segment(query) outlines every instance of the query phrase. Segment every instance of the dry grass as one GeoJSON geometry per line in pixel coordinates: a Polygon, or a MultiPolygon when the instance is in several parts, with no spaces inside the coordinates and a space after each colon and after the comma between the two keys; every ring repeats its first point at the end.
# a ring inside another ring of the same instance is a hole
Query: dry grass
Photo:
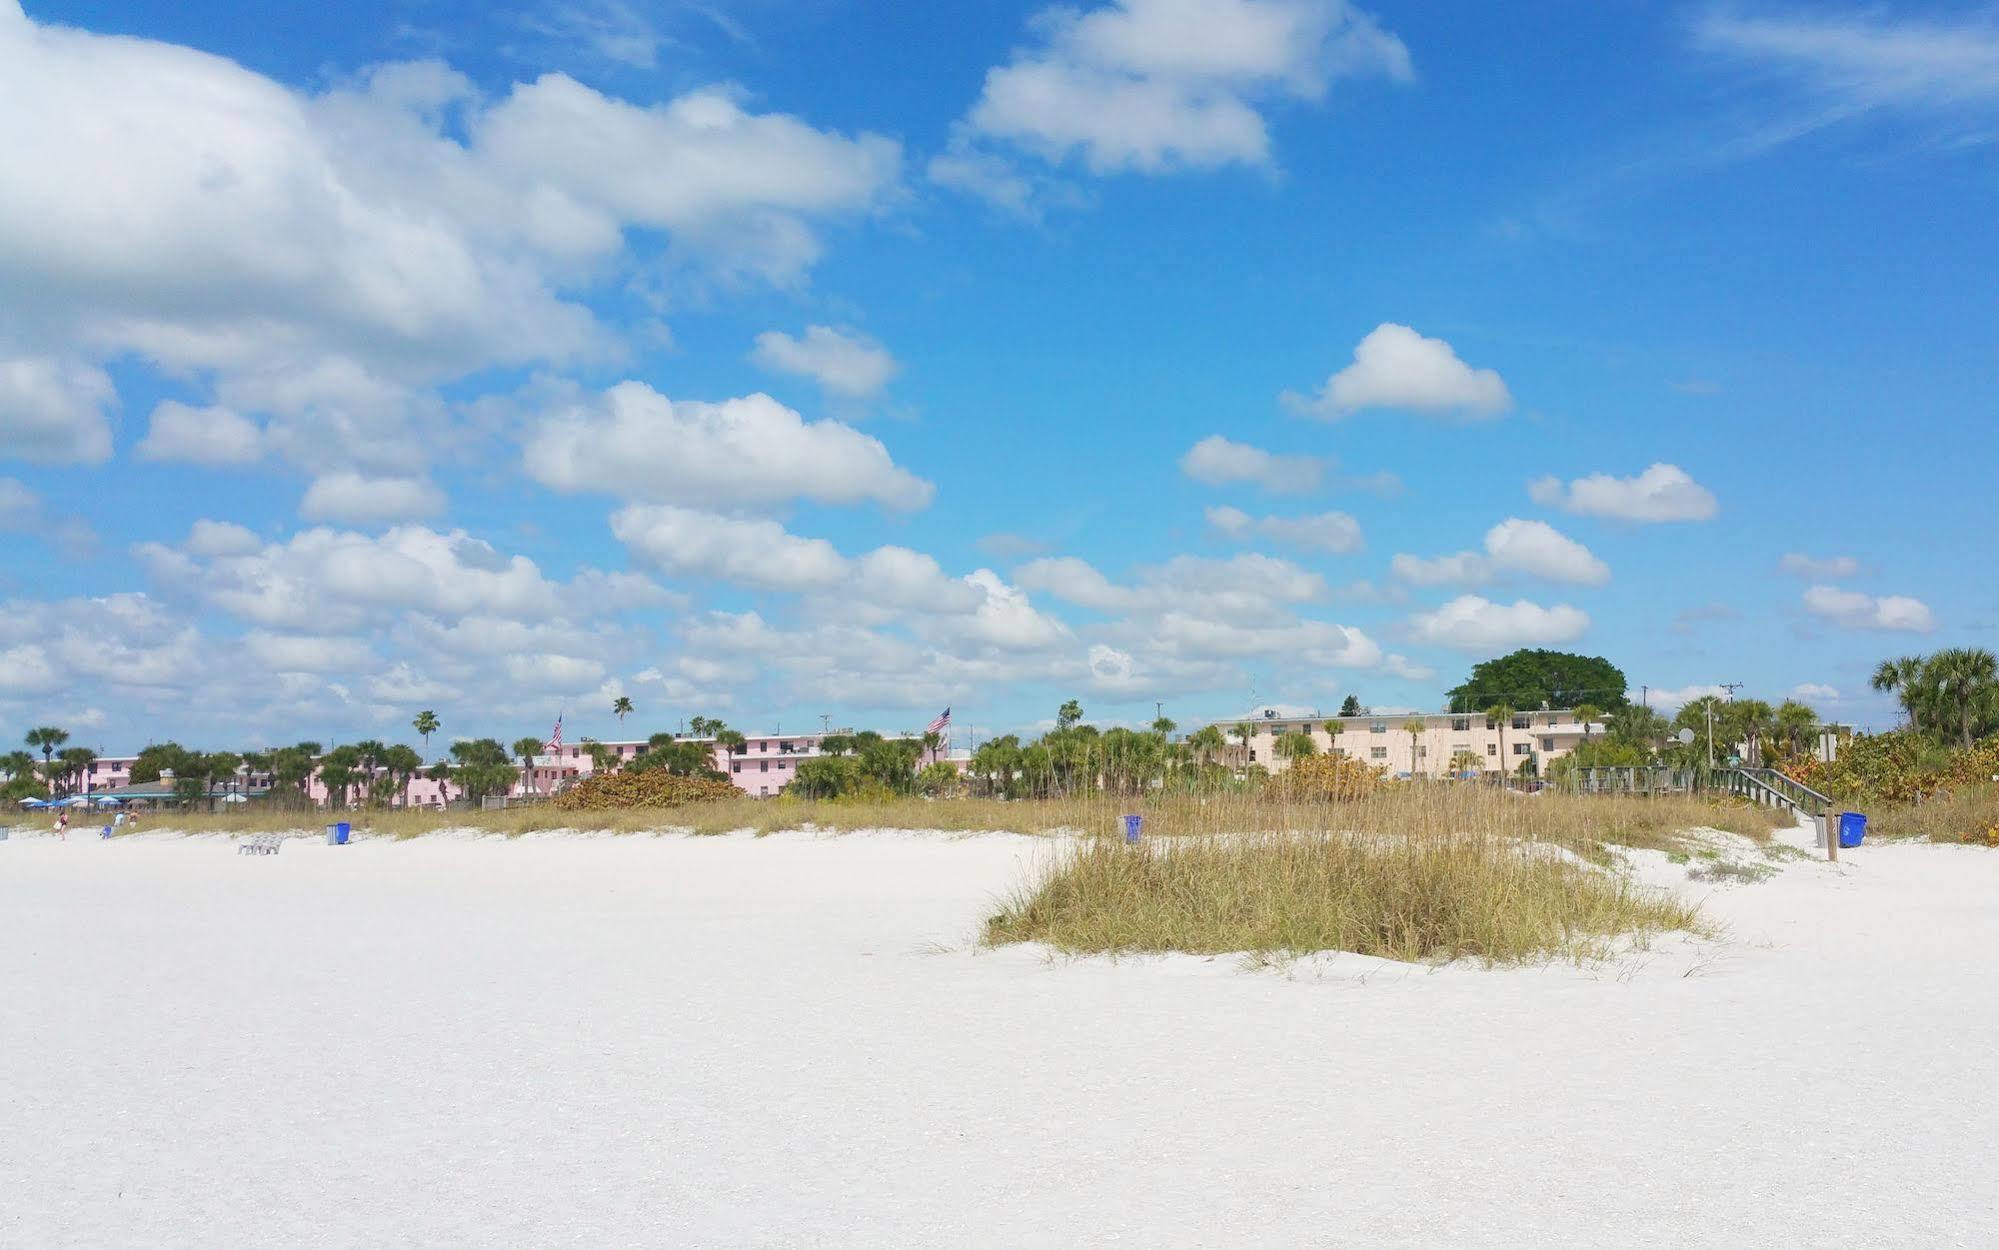
{"type": "Polygon", "coordinates": [[[819,801],[744,798],[670,808],[572,812],[541,805],[490,812],[364,811],[337,814],[268,812],[150,816],[145,827],[233,833],[292,828],[317,830],[333,819],[348,819],[359,833],[404,838],[464,827],[505,835],[562,829],[630,833],[673,831],[701,834],[810,828],[839,832],[867,829],[1107,833],[1117,830],[1124,812],[1142,814],[1148,836],[1297,832],[1359,832],[1431,837],[1473,833],[1559,845],[1588,856],[1604,845],[1680,850],[1683,831],[1701,826],[1725,829],[1762,841],[1789,816],[1729,799],[1617,796],[1517,795],[1478,785],[1396,785],[1369,799],[1340,803],[1300,800],[1272,792],[1149,796],[1137,799],[1094,794],[1044,800],[1005,801],[990,799],[819,801]]]}
{"type": "Polygon", "coordinates": [[[1867,837],[1890,839],[1926,838],[1939,843],[1967,842],[1982,845],[1999,845],[1999,787],[1987,786],[1960,787],[1917,803],[1869,805],[1867,837]]]}
{"type": "Polygon", "coordinates": [[[1612,954],[1620,939],[1641,941],[1660,932],[1698,928],[1693,908],[1562,856],[1526,853],[1518,843],[1487,835],[1392,838],[1323,832],[1192,838],[1128,847],[1112,839],[1093,839],[1049,868],[987,922],[987,943],[1042,942],[1071,953],[1182,952],[1205,954],[1248,952],[1281,956],[1336,950],[1410,961],[1473,958],[1501,964],[1561,957],[1585,962],[1612,954]]]}

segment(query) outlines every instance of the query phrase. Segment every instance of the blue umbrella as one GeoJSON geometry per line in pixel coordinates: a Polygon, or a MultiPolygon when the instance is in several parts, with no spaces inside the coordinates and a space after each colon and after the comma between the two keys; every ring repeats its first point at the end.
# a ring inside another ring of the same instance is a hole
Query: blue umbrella
{"type": "Polygon", "coordinates": [[[96,796],[94,801],[101,806],[119,805],[123,800],[115,796],[109,795],[96,796]]]}
{"type": "Polygon", "coordinates": [[[38,798],[30,797],[21,801],[21,806],[25,808],[41,808],[50,805],[46,802],[38,798]]]}
{"type": "Polygon", "coordinates": [[[54,805],[60,806],[81,807],[89,806],[91,801],[87,796],[78,795],[61,801],[54,805]]]}

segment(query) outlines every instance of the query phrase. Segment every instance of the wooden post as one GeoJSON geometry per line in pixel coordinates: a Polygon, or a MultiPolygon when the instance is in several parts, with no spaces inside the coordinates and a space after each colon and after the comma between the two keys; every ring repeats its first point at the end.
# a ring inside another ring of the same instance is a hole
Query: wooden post
{"type": "Polygon", "coordinates": [[[1828,858],[1829,862],[1838,862],[1839,831],[1836,812],[1833,806],[1829,804],[1824,808],[1824,820],[1828,858]]]}

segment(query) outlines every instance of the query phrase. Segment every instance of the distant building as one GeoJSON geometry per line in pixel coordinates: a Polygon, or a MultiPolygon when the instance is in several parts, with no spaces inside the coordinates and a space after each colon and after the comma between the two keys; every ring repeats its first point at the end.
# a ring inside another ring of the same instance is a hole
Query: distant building
{"type": "MultiPolygon", "coordinates": [[[[1290,733],[1309,733],[1319,753],[1343,755],[1399,775],[1442,777],[1453,774],[1451,761],[1462,754],[1477,758],[1480,772],[1514,773],[1530,758],[1541,772],[1584,740],[1585,728],[1570,709],[1518,711],[1504,727],[1477,713],[1388,713],[1353,716],[1262,716],[1215,721],[1230,745],[1218,758],[1237,767],[1256,764],[1275,774],[1287,769],[1291,761],[1276,750],[1276,738],[1290,733]],[[1251,730],[1246,746],[1235,731],[1240,724],[1251,730]]],[[[1601,734],[1604,726],[1593,722],[1589,734],[1601,734]]]]}
{"type": "MultiPolygon", "coordinates": [[[[795,776],[798,765],[823,755],[819,745],[824,737],[854,736],[850,728],[801,734],[744,734],[746,747],[733,757],[710,739],[682,738],[708,745],[716,768],[746,794],[762,798],[777,795],[795,776]]],[[[588,745],[579,741],[533,757],[532,764],[508,793],[512,796],[547,795],[592,773],[596,767],[588,745]]],[[[76,791],[91,794],[130,786],[137,756],[101,756],[83,773],[76,791]]],[[[459,786],[418,775],[397,800],[396,806],[438,807],[463,793],[459,786]]],[[[600,743],[620,766],[649,749],[647,741],[609,741],[600,743]]],[[[261,796],[273,780],[266,774],[247,770],[235,780],[236,791],[261,796]]],[[[316,775],[307,784],[308,797],[318,806],[326,806],[329,792],[316,775]]],[[[965,755],[941,750],[937,758],[964,768],[965,755]]],[[[890,739],[915,739],[915,734],[895,734],[890,739]]],[[[218,782],[218,794],[229,788],[218,782]]]]}

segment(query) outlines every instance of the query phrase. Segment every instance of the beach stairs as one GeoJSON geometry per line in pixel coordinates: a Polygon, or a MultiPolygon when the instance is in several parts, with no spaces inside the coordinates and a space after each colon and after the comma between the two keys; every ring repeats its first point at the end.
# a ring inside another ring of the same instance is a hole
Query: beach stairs
{"type": "Polygon", "coordinates": [[[1828,834],[1825,814],[1834,807],[1830,797],[1772,768],[1716,768],[1710,775],[1711,786],[1765,805],[1786,807],[1796,815],[1811,822],[1819,847],[1825,847],[1828,834]]]}

